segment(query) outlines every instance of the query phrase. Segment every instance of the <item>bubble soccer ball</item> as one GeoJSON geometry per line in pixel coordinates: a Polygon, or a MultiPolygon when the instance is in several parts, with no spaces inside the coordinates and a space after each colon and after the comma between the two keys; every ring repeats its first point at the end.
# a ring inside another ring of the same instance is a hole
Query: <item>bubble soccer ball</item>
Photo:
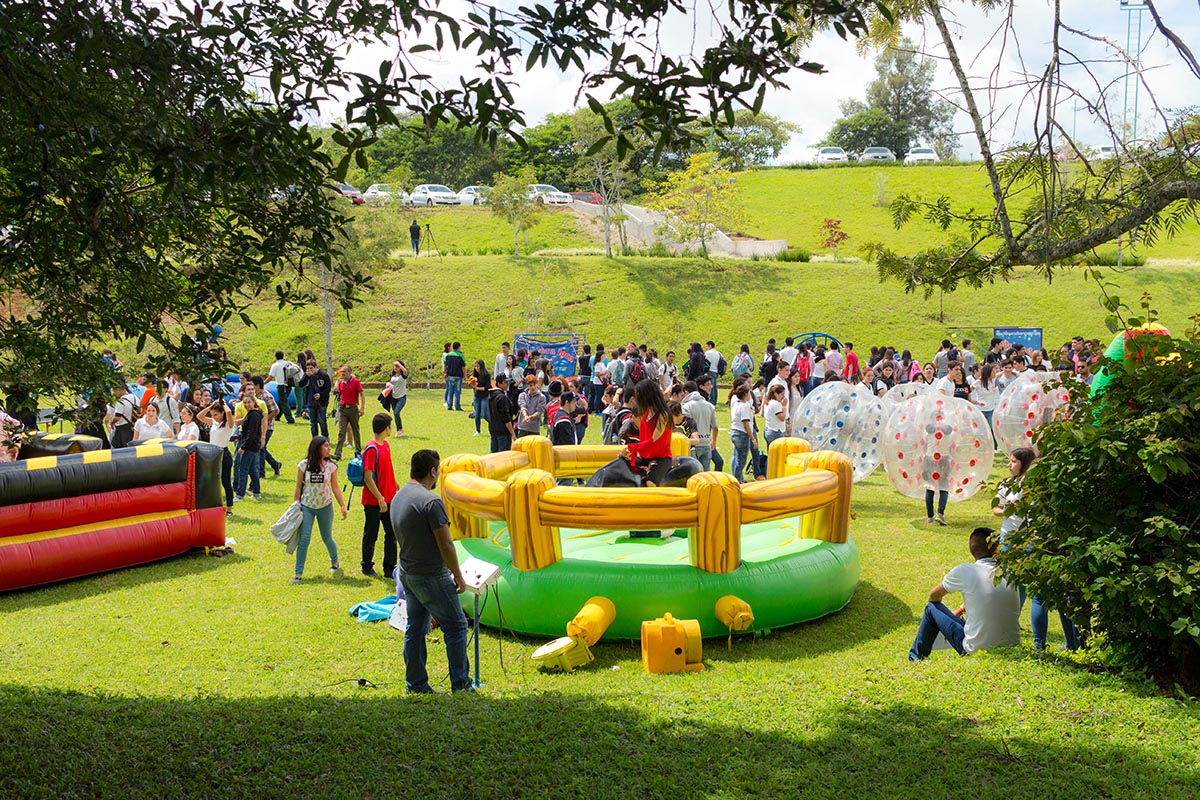
{"type": "Polygon", "coordinates": [[[1009,453],[1021,446],[1033,447],[1034,432],[1043,424],[1053,418],[1058,411],[1066,406],[1069,401],[1067,389],[1058,384],[1059,374],[1024,371],[1002,392],[993,413],[992,426],[996,439],[1004,452],[1009,453]]]}
{"type": "Polygon", "coordinates": [[[793,419],[792,435],[808,440],[813,450],[834,450],[848,456],[853,464],[853,480],[857,483],[877,468],[883,457],[880,447],[887,415],[883,402],[872,394],[867,387],[838,381],[822,384],[805,397],[793,419]]]}
{"type": "Polygon", "coordinates": [[[929,384],[917,382],[909,382],[895,385],[885,393],[883,400],[889,412],[894,409],[897,405],[918,395],[929,392],[931,388],[929,384]]]}
{"type": "Polygon", "coordinates": [[[934,393],[923,393],[900,404],[893,410],[886,425],[883,444],[885,470],[897,491],[908,497],[923,499],[927,490],[948,491],[950,502],[967,500],[978,491],[991,472],[995,453],[986,418],[978,408],[967,401],[934,393]]]}

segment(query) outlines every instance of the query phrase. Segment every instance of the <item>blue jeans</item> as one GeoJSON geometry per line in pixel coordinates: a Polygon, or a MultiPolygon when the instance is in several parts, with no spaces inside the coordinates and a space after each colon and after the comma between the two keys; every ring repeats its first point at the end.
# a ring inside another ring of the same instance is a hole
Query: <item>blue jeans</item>
{"type": "Polygon", "coordinates": [[[499,435],[493,434],[490,437],[490,453],[501,452],[511,450],[512,438],[511,434],[503,434],[499,435]]]}
{"type": "Polygon", "coordinates": [[[701,464],[703,471],[710,471],[713,451],[710,445],[705,444],[703,445],[692,445],[690,449],[690,455],[701,464]]]}
{"type": "Polygon", "coordinates": [[[714,443],[711,447],[711,452],[712,464],[715,471],[723,471],[725,462],[714,443]]]}
{"type": "Polygon", "coordinates": [[[407,601],[407,627],[405,633],[403,651],[406,669],[406,687],[409,692],[431,692],[426,666],[426,638],[429,628],[431,615],[436,617],[442,630],[446,649],[452,690],[457,691],[471,688],[470,669],[467,651],[467,621],[461,605],[453,577],[448,568],[435,575],[419,575],[402,572],[400,577],[407,601]]]}
{"type": "MultiPolygon", "coordinates": [[[[1045,650],[1048,627],[1049,614],[1042,598],[1034,596],[1031,600],[1030,618],[1035,648],[1039,652],[1045,650]]],[[[1067,616],[1059,611],[1059,618],[1064,634],[1065,649],[1072,651],[1079,649],[1081,642],[1079,630],[1067,616]]],[[[1022,606],[1026,597],[1025,589],[1022,585],[1018,590],[1019,598],[1022,606]]]]}
{"type": "Polygon", "coordinates": [[[963,643],[965,636],[965,621],[954,615],[952,611],[941,602],[928,602],[918,627],[916,637],[907,657],[911,661],[920,660],[929,656],[939,631],[959,654],[964,654],[963,643]]]}
{"type": "Polygon", "coordinates": [[[337,547],[332,535],[334,504],[331,503],[320,509],[313,509],[301,503],[302,519],[299,531],[299,538],[295,554],[295,574],[298,576],[303,574],[313,526],[315,520],[318,524],[321,537],[325,545],[331,561],[331,566],[339,563],[337,547]]]}
{"type": "Polygon", "coordinates": [[[576,423],[575,426],[577,444],[582,444],[587,431],[587,425],[584,423],[576,423]]]}
{"type": "Polygon", "coordinates": [[[734,449],[731,461],[731,472],[739,482],[744,482],[744,473],[749,461],[751,438],[742,431],[734,430],[731,433],[731,439],[734,449]]]}
{"type": "Polygon", "coordinates": [[[488,420],[488,398],[485,396],[482,397],[475,395],[472,400],[473,408],[475,429],[477,434],[481,432],[481,421],[488,420]]]}
{"type": "Polygon", "coordinates": [[[266,467],[269,465],[276,471],[280,470],[282,466],[282,462],[272,456],[269,451],[268,446],[273,435],[275,429],[268,429],[266,433],[266,440],[260,453],[259,466],[259,472],[260,476],[265,478],[266,467]]]}
{"type": "Polygon", "coordinates": [[[446,382],[445,403],[448,410],[455,410],[462,411],[461,405],[462,377],[447,377],[446,382]]]}
{"type": "Polygon", "coordinates": [[[764,431],[764,439],[766,448],[769,452],[770,444],[777,439],[782,438],[786,435],[786,431],[775,431],[768,429],[764,431]]]}
{"type": "Polygon", "coordinates": [[[324,405],[308,405],[308,410],[311,434],[313,437],[320,435],[328,439],[328,424],[326,408],[324,405]]]}
{"type": "Polygon", "coordinates": [[[711,371],[706,374],[711,380],[710,394],[708,400],[715,406],[717,402],[718,391],[717,384],[718,377],[717,373],[711,371]]]}
{"type": "Polygon", "coordinates": [[[392,413],[395,421],[396,432],[399,433],[403,431],[403,426],[401,417],[401,413],[407,402],[407,395],[405,395],[397,399],[396,399],[392,409],[392,413]]]}
{"type": "Polygon", "coordinates": [[[248,478],[250,491],[255,497],[259,496],[261,491],[260,478],[262,451],[245,451],[241,453],[237,465],[236,478],[234,487],[235,495],[240,498],[244,498],[246,491],[248,478]]]}

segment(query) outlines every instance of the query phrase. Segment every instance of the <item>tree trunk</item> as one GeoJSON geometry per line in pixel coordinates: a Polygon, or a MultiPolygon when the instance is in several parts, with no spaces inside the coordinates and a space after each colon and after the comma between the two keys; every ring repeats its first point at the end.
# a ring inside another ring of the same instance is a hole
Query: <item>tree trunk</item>
{"type": "Polygon", "coordinates": [[[980,151],[991,186],[996,207],[995,213],[1001,228],[1006,246],[1010,251],[1014,249],[1014,238],[1005,202],[1005,196],[993,159],[981,116],[950,32],[940,9],[938,0],[930,0],[928,6],[947,51],[948,57],[962,91],[968,113],[972,121],[980,151]]]}
{"type": "Polygon", "coordinates": [[[333,371],[332,346],[332,336],[333,316],[332,299],[330,289],[330,276],[327,267],[321,266],[321,284],[324,315],[324,324],[326,369],[331,375],[333,371]]]}

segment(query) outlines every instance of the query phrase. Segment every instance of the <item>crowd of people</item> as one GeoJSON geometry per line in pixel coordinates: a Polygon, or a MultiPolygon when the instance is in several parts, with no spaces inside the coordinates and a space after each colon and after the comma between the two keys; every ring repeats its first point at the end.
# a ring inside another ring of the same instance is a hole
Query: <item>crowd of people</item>
{"type": "MultiPolygon", "coordinates": [[[[716,407],[723,402],[729,409],[729,468],[739,481],[765,478],[766,460],[761,450],[792,430],[802,398],[825,382],[844,381],[865,385],[881,396],[899,384],[921,383],[978,405],[989,419],[999,394],[1025,371],[1050,371],[1089,383],[1100,342],[1076,336],[1053,355],[995,338],[980,356],[970,340],[944,341],[929,361],[919,362],[906,350],[876,345],[861,357],[852,344],[769,340],[758,359],[744,343],[728,362],[713,341],[691,343],[683,355],[633,343],[614,348],[584,345],[568,376],[536,350],[515,349],[504,341],[490,365],[480,358],[469,367],[459,342],[447,342],[442,357],[445,409],[461,412],[464,385],[472,394],[470,408],[477,436],[486,428],[492,453],[510,449],[515,438],[545,433],[557,445],[582,444],[593,427],[600,443],[617,445],[635,468],[669,456],[672,432],[687,435],[691,454],[706,469],[725,469],[716,407]],[[718,398],[718,381],[731,382],[725,398],[718,398]]],[[[389,440],[404,435],[402,413],[407,403],[409,368],[396,358],[379,398],[386,411],[371,418],[372,435],[364,447],[359,425],[366,414],[366,388],[347,363],[331,377],[308,349],[289,361],[281,350],[263,375],[242,372],[235,403],[225,399],[231,389],[222,377],[207,377],[191,387],[182,371],[141,375],[135,388],[126,385],[80,400],[81,409],[103,412],[103,422],[81,422],[77,431],[102,438],[106,447],[123,447],[153,439],[203,440],[223,448],[222,481],[228,516],[238,501],[258,498],[269,467],[277,477],[284,466],[269,450],[280,416],[288,425],[307,418],[312,436],[304,459],[298,462],[293,496],[302,511],[292,582],[302,582],[313,528],[318,528],[335,574],[342,571],[333,535],[334,506],[345,520],[348,508],[337,483],[338,464],[347,445],[362,453],[365,476],[360,570],[375,576],[375,550],[383,527],[382,575],[394,579],[398,566],[409,601],[410,628],[446,614],[464,585],[449,537],[445,510],[434,492],[440,460],[436,451],[420,450],[413,454],[409,483],[401,488],[394,476],[389,440]],[[337,442],[330,441],[328,419],[337,418],[337,442]]],[[[933,593],[910,657],[924,658],[939,631],[962,653],[1012,640],[1010,598],[985,587],[996,541],[976,532],[969,545],[978,565],[949,575],[933,593]],[[963,620],[940,604],[942,594],[963,590],[969,604],[1001,610],[1002,623],[988,624],[990,610],[963,620]]],[[[23,430],[37,429],[37,415],[24,408],[14,416],[0,410],[0,463],[17,459],[23,430]]],[[[468,688],[464,623],[443,624],[455,691],[468,688]]],[[[424,638],[405,638],[409,690],[431,691],[424,670],[424,638]]],[[[999,515],[1019,497],[1019,482],[1032,459],[1014,453],[1012,476],[997,501],[999,515]]],[[[1039,598],[1033,599],[1036,644],[1044,647],[1046,614],[1039,598]]],[[[1069,646],[1077,646],[1075,628],[1064,618],[1069,646]]],[[[104,358],[119,369],[116,355],[106,350],[104,358]]],[[[1020,522],[1006,515],[1004,532],[1020,522]]]]}

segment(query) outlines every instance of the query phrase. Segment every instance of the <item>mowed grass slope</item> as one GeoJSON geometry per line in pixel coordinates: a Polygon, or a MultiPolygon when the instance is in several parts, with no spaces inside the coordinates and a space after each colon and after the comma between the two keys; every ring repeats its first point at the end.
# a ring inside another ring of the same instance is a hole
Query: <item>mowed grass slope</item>
{"type": "MultiPolygon", "coordinates": [[[[0,597],[0,796],[7,798],[415,798],[558,797],[684,800],[695,798],[1080,798],[1195,798],[1200,786],[1200,707],[1138,680],[1056,652],[1062,641],[1057,619],[1051,620],[1050,653],[1037,657],[1029,647],[1028,612],[1023,615],[1025,647],[962,658],[943,651],[917,666],[904,661],[926,596],[948,567],[967,559],[966,538],[972,526],[993,523],[986,494],[949,507],[950,527],[928,527],[919,503],[899,496],[880,471],[855,487],[851,533],[861,552],[862,580],[850,606],[822,620],[773,632],[766,639],[707,640],[704,672],[654,677],[643,672],[636,642],[601,642],[594,663],[567,675],[541,673],[528,658],[541,641],[483,630],[480,696],[406,697],[400,634],[381,623],[359,624],[346,613],[352,604],[388,595],[388,583],[355,574],[362,514],[356,495],[350,520],[334,522],[345,577],[329,578],[324,548],[314,536],[304,584],[291,586],[292,561],[266,530],[290,501],[294,469],[308,439],[307,425],[281,426],[270,447],[288,466],[283,478],[265,481],[262,501],[239,504],[229,529],[237,554],[218,559],[202,553],[0,597]]],[[[393,460],[401,474],[415,448],[435,447],[445,454],[487,450],[466,415],[440,409],[441,392],[413,391],[405,415],[406,437],[393,444],[393,460]]],[[[429,639],[430,674],[446,690],[444,648],[436,633],[429,639]]]]}
{"type": "MultiPolygon", "coordinates": [[[[932,202],[942,195],[950,196],[954,211],[964,213],[973,208],[976,214],[989,215],[994,205],[983,165],[977,164],[929,166],[863,166],[810,169],[761,169],[737,175],[737,189],[751,220],[744,232],[762,239],[786,238],[791,246],[816,252],[822,249],[820,228],[825,218],[841,219],[842,229],[852,237],[841,249],[841,256],[857,254],[863,243],[880,242],[901,253],[910,254],[946,240],[947,234],[922,218],[914,219],[897,231],[889,204],[902,193],[932,202]]],[[[1200,260],[1200,225],[1193,221],[1181,236],[1136,251],[1154,261],[1200,260]]],[[[1028,200],[1018,195],[1009,212],[1014,213],[1028,200]]],[[[956,230],[965,236],[965,227],[956,230]]]]}
{"type": "MultiPolygon", "coordinates": [[[[460,340],[469,360],[483,358],[489,369],[499,344],[516,333],[585,332],[588,342],[613,346],[633,340],[684,353],[689,342],[713,339],[729,358],[744,341],[758,359],[768,338],[813,330],[829,332],[861,348],[881,343],[912,349],[916,357],[929,359],[943,337],[960,338],[964,328],[989,330],[993,326],[1043,327],[1048,349],[1078,333],[1108,341],[1098,289],[1078,271],[1062,272],[1050,285],[1030,270],[1020,270],[1011,282],[956,292],[943,297],[945,322],[939,321],[939,298],[905,293],[894,284],[880,284],[871,264],[779,263],[774,261],[574,257],[513,258],[505,256],[441,257],[431,256],[393,260],[378,273],[376,289],[349,315],[334,316],[334,358],[339,364],[348,360],[365,376],[379,378],[397,356],[412,367],[437,361],[443,341],[460,340]]],[[[230,322],[225,332],[231,358],[257,369],[265,369],[278,347],[293,358],[297,350],[310,347],[324,359],[321,309],[281,310],[266,301],[253,308],[256,329],[230,322]]],[[[1164,323],[1181,333],[1200,306],[1200,287],[1193,266],[1147,266],[1113,277],[1122,298],[1133,305],[1142,292],[1151,293],[1164,323]]]]}

